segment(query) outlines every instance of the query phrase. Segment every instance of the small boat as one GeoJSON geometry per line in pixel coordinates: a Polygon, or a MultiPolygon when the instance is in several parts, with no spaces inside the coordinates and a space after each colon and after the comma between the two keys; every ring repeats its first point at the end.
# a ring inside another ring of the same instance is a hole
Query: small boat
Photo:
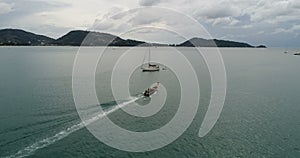
{"type": "Polygon", "coordinates": [[[148,59],[148,63],[146,64],[144,64],[144,62],[146,58],[146,54],[145,54],[143,62],[141,68],[143,72],[151,72],[160,71],[160,68],[158,64],[150,63],[151,57],[151,48],[149,44],[148,59]],[[146,67],[144,66],[147,65],[146,67]]]}
{"type": "Polygon", "coordinates": [[[154,93],[158,91],[159,82],[157,82],[157,85],[151,88],[149,88],[146,90],[145,91],[143,94],[145,97],[149,97],[154,94],[154,93]]]}
{"type": "Polygon", "coordinates": [[[284,53],[284,54],[288,54],[289,53],[287,48],[286,46],[284,53]]]}
{"type": "Polygon", "coordinates": [[[293,55],[300,55],[300,52],[296,53],[293,55]]]}

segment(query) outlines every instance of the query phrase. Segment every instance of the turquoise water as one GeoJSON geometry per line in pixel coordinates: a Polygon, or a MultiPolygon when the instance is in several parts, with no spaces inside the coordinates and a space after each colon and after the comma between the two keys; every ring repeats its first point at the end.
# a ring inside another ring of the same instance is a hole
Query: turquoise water
{"type": "MultiPolygon", "coordinates": [[[[198,138],[198,132],[209,103],[210,91],[210,79],[207,68],[201,56],[192,48],[178,48],[182,53],[189,59],[197,73],[201,91],[199,106],[197,114],[192,124],[184,134],[168,146],[154,151],[139,153],[133,153],[117,150],[106,145],[94,137],[84,126],[77,113],[72,96],[72,72],[74,59],[78,48],[74,47],[0,47],[0,56],[0,157],[134,157],[300,157],[300,105],[300,88],[299,84],[300,78],[300,58],[289,54],[283,54],[284,49],[275,48],[263,49],[220,49],[226,67],[228,87],[225,104],[219,120],[211,132],[203,138],[198,138]]],[[[160,81],[167,89],[168,95],[165,105],[156,115],[146,118],[139,118],[128,115],[122,110],[114,111],[107,116],[121,127],[134,131],[150,131],[161,127],[170,121],[176,112],[180,101],[180,85],[174,73],[169,69],[155,73],[141,73],[138,68],[130,78],[130,92],[134,96],[156,81],[160,81]]],[[[112,95],[110,85],[111,68],[123,51],[130,48],[108,48],[104,62],[99,64],[96,75],[96,85],[97,95],[102,104],[88,106],[88,111],[97,112],[96,108],[100,106],[110,112],[118,104],[126,103],[128,107],[132,99],[115,100],[112,95]]],[[[162,53],[169,50],[165,48],[156,48],[155,53],[162,53]]],[[[147,100],[137,99],[137,103],[147,106],[147,100]]],[[[141,62],[135,59],[129,62],[141,62]]],[[[160,97],[159,93],[152,97],[160,97]]],[[[130,142],[134,145],[137,142],[130,142]]]]}

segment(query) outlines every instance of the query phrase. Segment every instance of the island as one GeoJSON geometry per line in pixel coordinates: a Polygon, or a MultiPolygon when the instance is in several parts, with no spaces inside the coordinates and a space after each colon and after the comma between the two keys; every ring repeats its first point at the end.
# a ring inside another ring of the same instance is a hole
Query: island
{"type": "Polygon", "coordinates": [[[231,47],[248,48],[265,48],[267,47],[263,45],[257,46],[253,46],[247,43],[238,42],[225,40],[211,39],[195,38],[193,38],[180,44],[175,46],[188,47],[231,47]]]}

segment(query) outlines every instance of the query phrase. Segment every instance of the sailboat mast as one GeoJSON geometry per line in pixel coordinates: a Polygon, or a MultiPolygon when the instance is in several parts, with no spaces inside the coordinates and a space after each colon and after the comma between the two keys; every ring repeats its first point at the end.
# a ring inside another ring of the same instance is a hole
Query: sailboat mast
{"type": "MultiPolygon", "coordinates": [[[[150,72],[159,71],[160,69],[158,64],[153,64],[155,63],[151,64],[150,61],[151,63],[151,43],[149,43],[148,54],[148,67],[144,68],[142,67],[143,72],[147,72],[145,71],[150,72]]],[[[146,57],[147,52],[146,50],[145,55],[146,57]]]]}
{"type": "Polygon", "coordinates": [[[151,57],[150,55],[151,53],[151,52],[150,48],[151,50],[151,45],[149,43],[149,48],[148,52],[149,56],[148,54],[149,58],[148,60],[150,60],[148,62],[150,66],[151,57]]]}

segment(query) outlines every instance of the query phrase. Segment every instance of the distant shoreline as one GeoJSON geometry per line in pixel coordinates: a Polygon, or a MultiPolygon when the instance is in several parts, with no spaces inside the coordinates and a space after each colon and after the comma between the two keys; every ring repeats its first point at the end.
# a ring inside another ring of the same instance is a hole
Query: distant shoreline
{"type": "Polygon", "coordinates": [[[149,47],[149,45],[157,47],[199,47],[212,48],[216,47],[221,48],[268,48],[264,45],[254,46],[247,43],[226,40],[210,39],[206,39],[195,37],[182,43],[176,44],[147,43],[147,42],[130,39],[123,39],[117,36],[110,34],[91,31],[87,31],[77,30],[71,31],[65,35],[57,39],[55,39],[42,35],[35,34],[33,33],[18,29],[2,29],[0,32],[0,46],[69,46],[78,47],[82,46],[95,47],[107,47],[105,46],[114,47],[149,47]]]}
{"type": "MultiPolygon", "coordinates": [[[[15,45],[0,45],[0,48],[9,47],[7,48],[20,47],[46,47],[63,47],[68,48],[66,47],[77,48],[81,48],[79,47],[86,48],[149,48],[145,46],[65,46],[67,45],[61,46],[45,46],[47,45],[41,46],[37,46],[15,45]]],[[[259,49],[276,48],[282,48],[280,47],[273,47],[259,48],[253,47],[255,48],[247,47],[194,47],[176,46],[177,47],[171,46],[159,46],[154,48],[192,48],[190,49],[195,48],[212,49],[259,49]]]]}

